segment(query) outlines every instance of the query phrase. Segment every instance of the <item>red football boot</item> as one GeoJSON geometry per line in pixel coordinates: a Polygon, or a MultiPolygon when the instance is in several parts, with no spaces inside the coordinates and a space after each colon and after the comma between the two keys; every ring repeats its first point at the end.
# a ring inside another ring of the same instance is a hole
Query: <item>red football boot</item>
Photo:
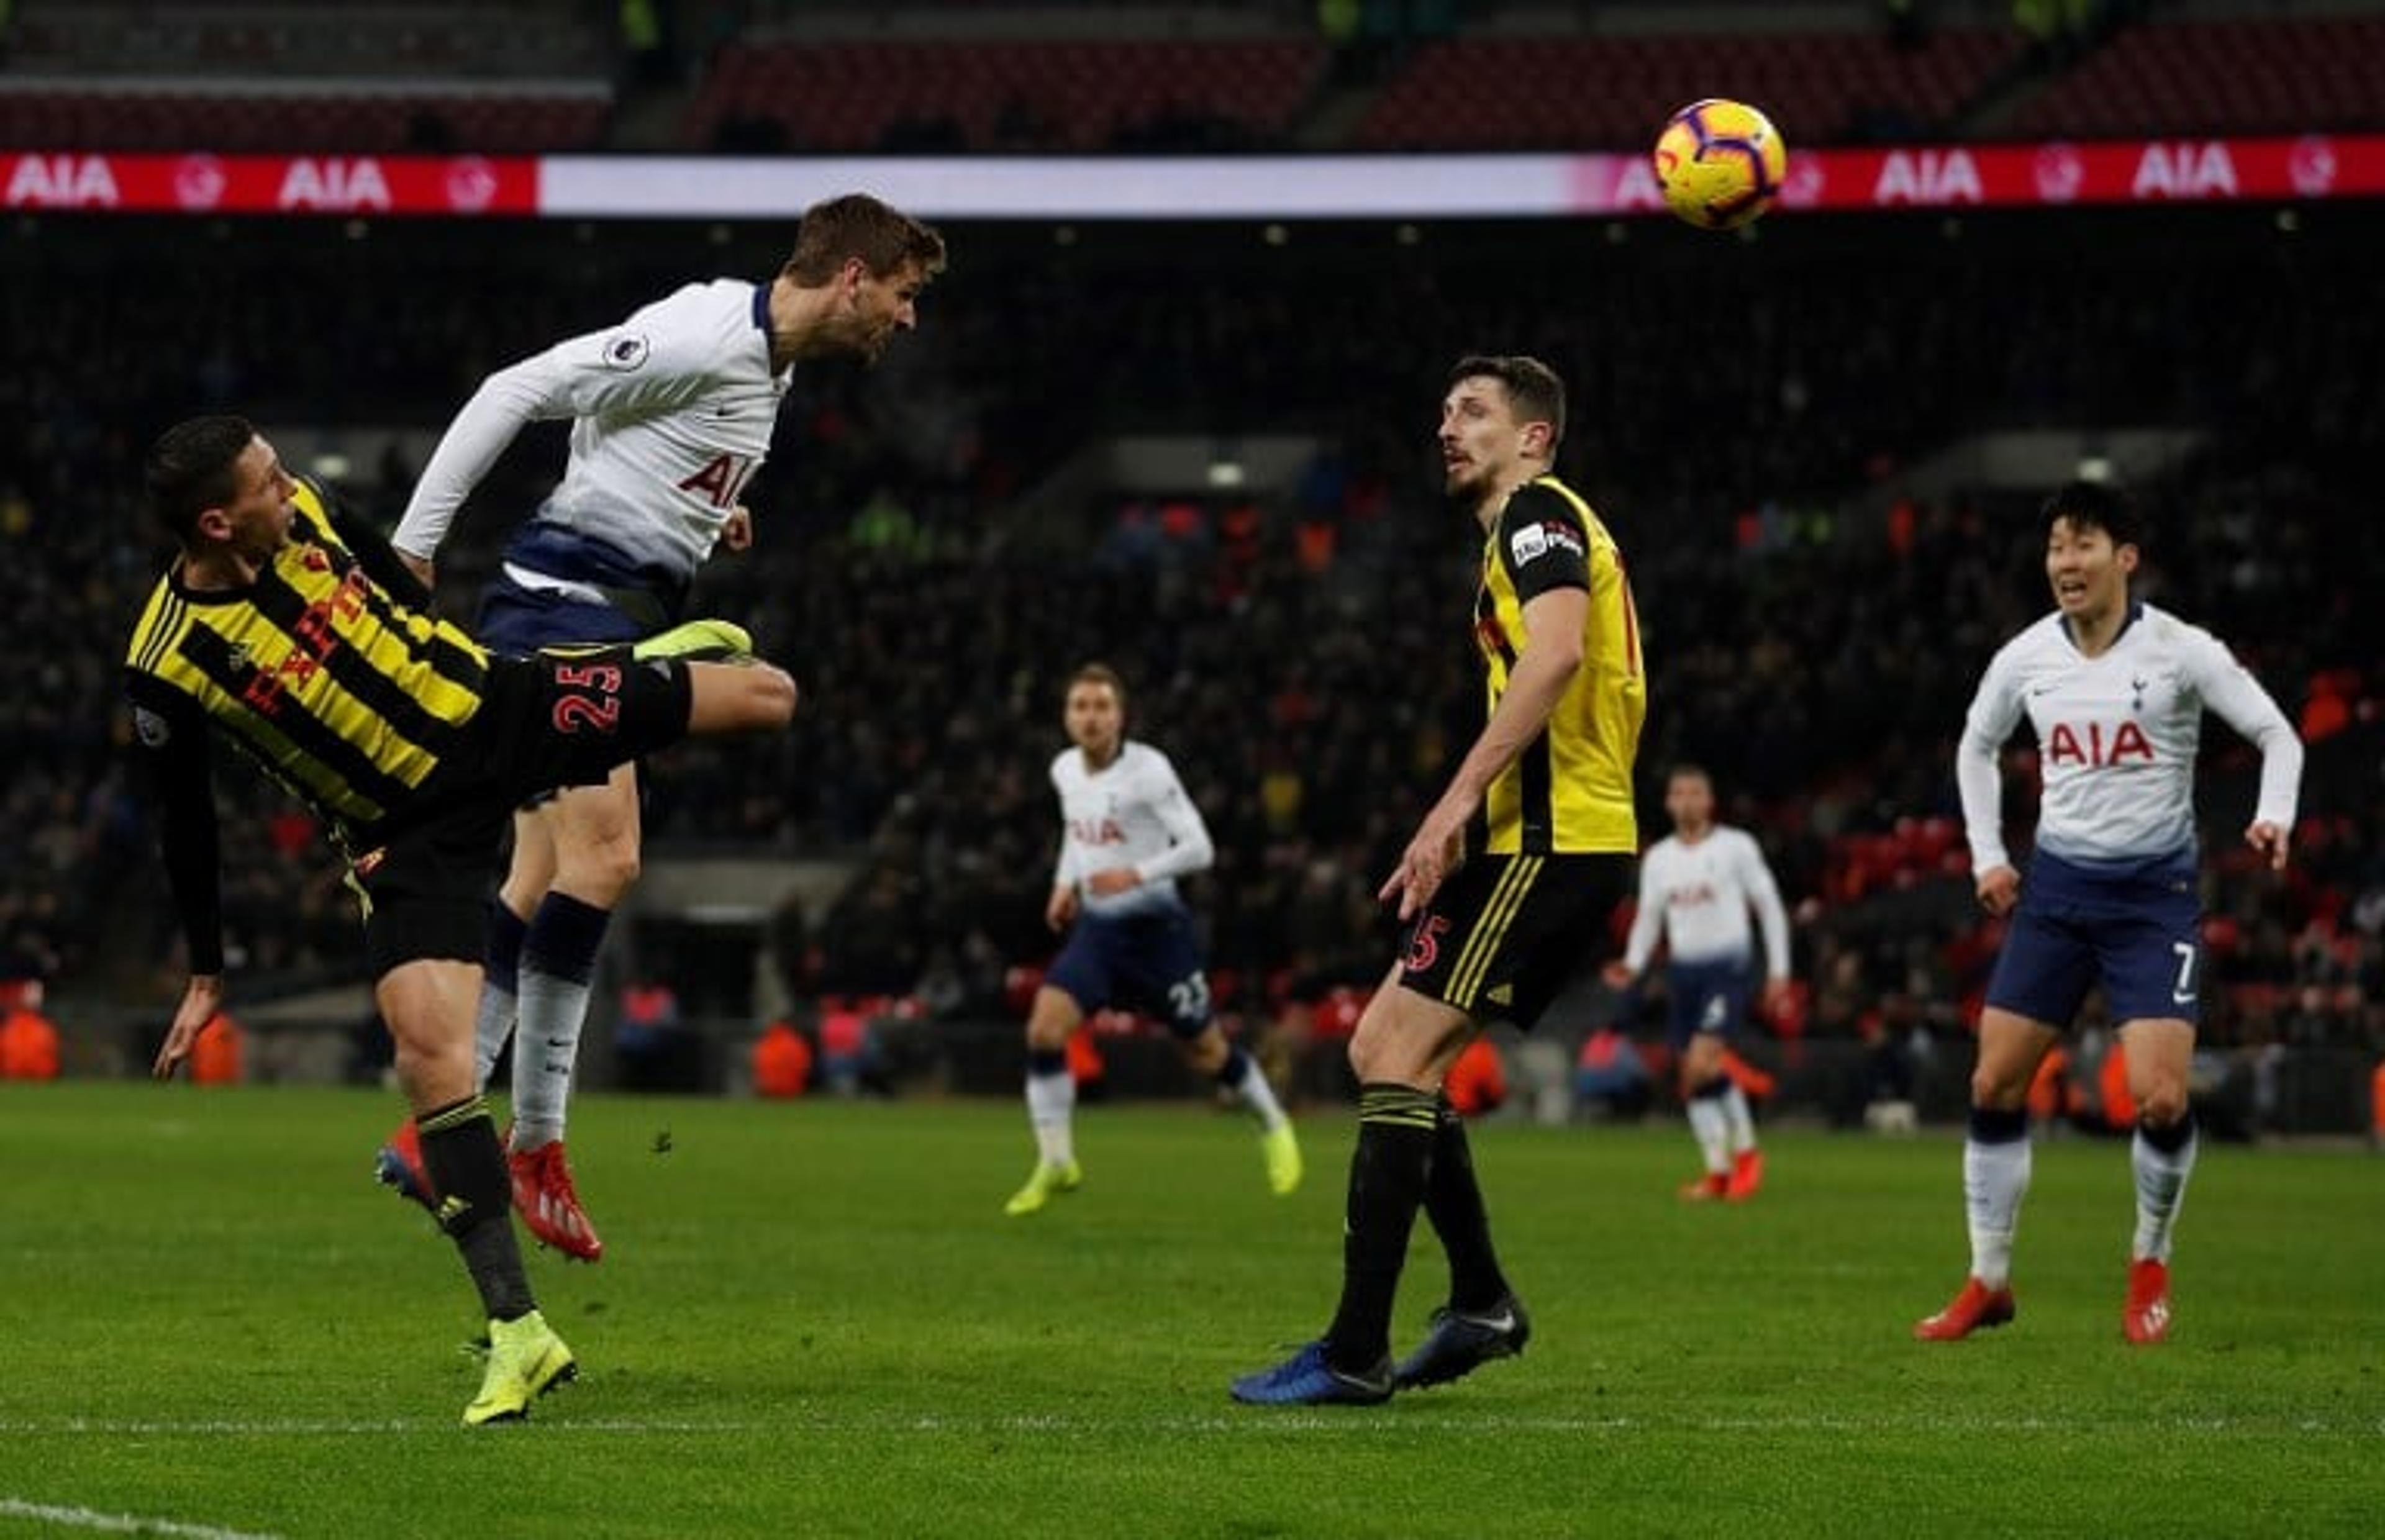
{"type": "Polygon", "coordinates": [[[1700,1202],[1721,1200],[1729,1197],[1729,1176],[1721,1173],[1708,1173],[1679,1188],[1679,1198],[1685,1201],[1700,1202]]]}
{"type": "Polygon", "coordinates": [[[2134,1345],[2154,1345],[2166,1340],[2171,1323],[2167,1266],[2163,1261],[2149,1259],[2134,1261],[2129,1265],[2128,1292],[2123,1321],[2125,1337],[2134,1345]]]}
{"type": "Polygon", "coordinates": [[[559,1138],[529,1150],[508,1151],[514,1203],[533,1236],[568,1256],[593,1262],[601,1259],[603,1245],[577,1198],[563,1143],[559,1138]]]}
{"type": "Polygon", "coordinates": [[[1725,1196],[1729,1201],[1745,1201],[1755,1194],[1761,1186],[1764,1174],[1764,1160],[1761,1149],[1751,1149],[1738,1152],[1733,1158],[1733,1168],[1728,1179],[1725,1196]]]}
{"type": "Polygon", "coordinates": [[[1946,1309],[1916,1323],[1912,1331],[1916,1340],[1941,1342],[1962,1340],[1976,1331],[2000,1326],[2016,1319],[2017,1303],[2009,1286],[1991,1289],[1972,1276],[1946,1309]]]}

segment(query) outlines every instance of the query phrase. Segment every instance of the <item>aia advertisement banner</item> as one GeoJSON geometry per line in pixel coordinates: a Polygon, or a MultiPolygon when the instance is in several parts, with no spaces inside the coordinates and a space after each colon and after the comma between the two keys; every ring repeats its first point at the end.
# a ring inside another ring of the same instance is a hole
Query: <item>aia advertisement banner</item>
{"type": "Polygon", "coordinates": [[[19,211],[464,217],[537,213],[538,161],[528,157],[324,155],[296,156],[27,152],[0,154],[0,205],[19,211]]]}
{"type": "MultiPolygon", "coordinates": [[[[783,219],[815,200],[862,188],[928,217],[952,219],[1307,219],[1640,217],[1665,208],[1647,156],[1630,154],[1178,157],[852,157],[258,155],[45,152],[0,152],[0,206],[25,212],[321,215],[349,217],[783,219]]],[[[2385,197],[2385,135],[2306,135],[2275,138],[1792,149],[1775,218],[1805,211],[1934,210],[2385,197]]]]}

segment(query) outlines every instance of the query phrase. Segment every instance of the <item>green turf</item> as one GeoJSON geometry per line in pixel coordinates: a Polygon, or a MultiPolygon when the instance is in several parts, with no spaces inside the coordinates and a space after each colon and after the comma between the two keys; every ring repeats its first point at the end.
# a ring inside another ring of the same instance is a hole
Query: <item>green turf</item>
{"type": "MultiPolygon", "coordinates": [[[[365,1179],[394,1100],[371,1093],[74,1085],[0,1090],[0,1537],[44,1531],[33,1508],[142,1518],[201,1530],[289,1536],[793,1535],[2373,1535],[2385,1529],[2385,1161],[2348,1150],[2206,1149],[2185,1212],[2172,1344],[2127,1349],[2117,1322],[2130,1208],[2124,1148],[2069,1140],[2042,1146],[2021,1240],[2019,1323],[1966,1345],[1917,1347],[1906,1331],[1961,1279],[1958,1145],[1779,1132],[1761,1201],[1728,1210],[1676,1202],[1692,1149],[1681,1130],[1480,1129],[1476,1148],[1508,1263],[1538,1324],[1528,1357],[1380,1409],[1285,1413],[1232,1406],[1224,1385],[1322,1324],[1336,1289],[1346,1112],[1306,1124],[1311,1182],[1289,1201],[1266,1195],[1255,1143],[1237,1122],[1180,1108],[1090,1108],[1079,1122],[1087,1187],[1031,1222],[999,1214],[1030,1158],[1019,1110],[983,1103],[878,1106],[583,1099],[574,1114],[574,1161],[611,1250],[595,1269],[532,1260],[546,1310],[587,1367],[526,1426],[464,1432],[454,1422],[476,1383],[469,1286],[426,1218],[365,1179]]],[[[1395,1330],[1408,1345],[1443,1284],[1437,1254],[1421,1236],[1395,1330]]]]}

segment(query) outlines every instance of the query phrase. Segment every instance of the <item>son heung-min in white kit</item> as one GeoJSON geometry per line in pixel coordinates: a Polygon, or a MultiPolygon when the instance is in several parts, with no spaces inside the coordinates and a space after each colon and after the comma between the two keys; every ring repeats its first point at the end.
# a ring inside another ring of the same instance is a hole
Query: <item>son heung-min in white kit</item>
{"type": "Polygon", "coordinates": [[[1746,1200],[1761,1186],[1764,1164],[1745,1095],[1725,1067],[1728,1041],[1745,1023],[1754,988],[1752,911],[1761,926],[1766,960],[1764,1003],[1777,1011],[1790,986],[1791,954],[1788,921],[1777,884],[1754,838],[1742,830],[1715,822],[1712,780],[1703,768],[1680,764],[1668,776],[1666,806],[1676,830],[1642,855],[1638,909],[1624,957],[1609,964],[1604,975],[1611,987],[1627,987],[1642,973],[1660,938],[1667,944],[1668,1042],[1679,1059],[1680,1094],[1704,1161],[1704,1174],[1682,1189],[1683,1198],[1746,1200]]]}
{"type": "Polygon", "coordinates": [[[2060,489],[2044,506],[2045,562],[2057,610],[2015,637],[1992,660],[1969,709],[1956,766],[1979,898],[1986,910],[2011,920],[1982,1010],[1964,1165],[1971,1273],[1950,1305],[1914,1326],[1917,1339],[1947,1342],[2015,1319],[2010,1253],[2031,1168],[2025,1099],[2040,1061],[2099,983],[2125,1048],[2129,1091],[2141,1112],[2130,1151],[2138,1210],[2121,1325],[2129,1343],[2157,1344],[2170,1331],[2170,1236],[2198,1147],[2188,1081],[2203,982],[2192,775],[2205,708],[2262,751],[2258,801],[2244,838],[2279,871],[2286,864],[2304,752],[2280,708],[2210,632],[2129,598],[2142,536],[2136,510],[2114,489],[2082,481],[2060,489]],[[2025,714],[2036,733],[2042,783],[2041,817],[2025,882],[2006,851],[2001,826],[2000,750],[2025,714]]]}
{"type": "Polygon", "coordinates": [[[1190,1063],[1240,1099],[1258,1123],[1269,1186],[1280,1197],[1296,1189],[1303,1169],[1293,1129],[1255,1060],[1216,1024],[1192,918],[1175,879],[1208,868],[1215,853],[1205,825],[1164,753],[1124,737],[1125,690],[1118,675],[1103,664],[1080,667],[1069,682],[1063,722],[1073,745],[1055,758],[1049,774],[1060,800],[1064,829],[1046,921],[1069,936],[1036,993],[1027,1030],[1027,1102],[1039,1158],[1028,1181],[1005,1205],[1013,1218],[1034,1214],[1082,1182],[1071,1138],[1075,1085],[1067,1062],[1066,1042],[1086,1014],[1110,1005],[1140,1010],[1165,1022],[1190,1063]]]}
{"type": "MultiPolygon", "coordinates": [[[[788,263],[768,282],[725,279],[689,284],[611,328],[573,338],[491,375],[449,427],[427,466],[391,543],[428,585],[434,554],[465,500],[527,423],[569,419],[569,457],[560,484],[512,537],[482,602],[475,638],[499,653],[643,640],[677,624],[696,569],[718,545],[744,550],[753,528],[740,495],[766,458],[796,363],[842,356],[874,362],[897,332],[915,326],[917,296],[945,261],[935,231],[874,198],[850,193],[805,211],[788,263]]],[[[639,875],[640,820],[636,766],[623,764],[604,785],[568,789],[516,816],[512,863],[492,910],[477,1041],[476,1084],[484,1085],[518,1016],[509,1157],[515,1200],[534,1235],[569,1256],[595,1261],[604,1248],[577,1196],[564,1146],[566,1107],[598,951],[611,915],[639,875]]],[[[393,1135],[379,1158],[381,1180],[434,1206],[411,1123],[393,1135]]]]}

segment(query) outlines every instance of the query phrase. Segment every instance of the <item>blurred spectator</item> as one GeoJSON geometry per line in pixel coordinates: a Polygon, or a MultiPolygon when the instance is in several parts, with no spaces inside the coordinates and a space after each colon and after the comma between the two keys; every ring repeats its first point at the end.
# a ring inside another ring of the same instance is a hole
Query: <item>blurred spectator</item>
{"type": "Polygon", "coordinates": [[[634,1091],[693,1091],[705,1089],[705,1043],[683,1018],[677,992],[644,969],[621,989],[614,1043],[621,1087],[634,1091]]]}
{"type": "Polygon", "coordinates": [[[1614,1022],[1603,1024],[1585,1039],[1577,1061],[1575,1086],[1579,1106],[1594,1117],[1636,1122],[1645,1114],[1654,1098],[1654,1080],[1635,1042],[1614,1022]]]}
{"type": "Polygon", "coordinates": [[[783,1019],[771,1023],[759,1037],[753,1049],[753,1072],[755,1093],[766,1098],[785,1099],[802,1096],[809,1086],[815,1055],[809,1041],[789,1022],[783,1019]]]}
{"type": "Polygon", "coordinates": [[[5,986],[10,995],[4,1015],[0,1013],[0,1080],[45,1081],[56,1079],[60,1071],[60,1039],[56,1026],[42,1012],[44,987],[35,979],[5,986]]]}

